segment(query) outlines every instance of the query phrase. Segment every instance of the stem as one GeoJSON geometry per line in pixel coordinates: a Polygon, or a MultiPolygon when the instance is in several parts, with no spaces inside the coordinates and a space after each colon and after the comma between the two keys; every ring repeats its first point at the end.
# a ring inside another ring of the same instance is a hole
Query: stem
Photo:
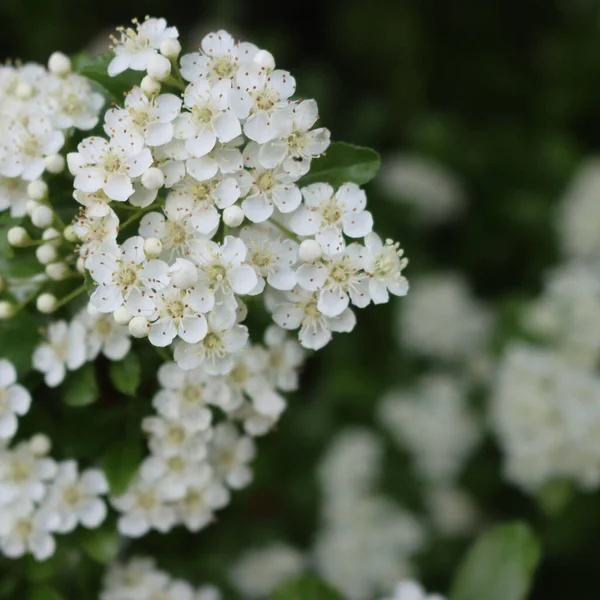
{"type": "Polygon", "coordinates": [[[281,231],[293,240],[300,244],[301,241],[299,237],[299,236],[283,225],[271,218],[269,221],[279,228],[281,231]]]}
{"type": "Polygon", "coordinates": [[[156,202],[144,208],[137,209],[135,213],[133,214],[127,219],[119,225],[119,230],[122,230],[129,225],[138,219],[146,213],[160,207],[162,205],[158,202],[156,202]]]}
{"type": "Polygon", "coordinates": [[[69,302],[85,291],[85,284],[83,284],[65,296],[60,300],[59,300],[55,306],[55,310],[61,307],[69,302]]]}

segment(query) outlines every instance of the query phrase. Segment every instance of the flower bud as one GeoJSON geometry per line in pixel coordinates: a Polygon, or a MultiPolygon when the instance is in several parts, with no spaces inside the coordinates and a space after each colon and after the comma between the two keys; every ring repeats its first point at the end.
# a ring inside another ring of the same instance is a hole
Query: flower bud
{"type": "Polygon", "coordinates": [[[171,278],[171,284],[177,288],[186,289],[195,285],[198,280],[198,272],[196,266],[188,260],[180,258],[177,258],[169,270],[169,274],[171,278]]]}
{"type": "Polygon", "coordinates": [[[54,215],[51,209],[47,206],[43,205],[38,205],[34,210],[31,216],[31,220],[34,225],[40,228],[44,228],[48,227],[52,224],[54,215]]]}
{"type": "Polygon", "coordinates": [[[142,174],[141,178],[141,182],[144,187],[150,190],[158,189],[163,186],[164,182],[164,174],[160,169],[155,167],[151,167],[142,174]]]}
{"type": "Polygon", "coordinates": [[[78,242],[79,238],[74,229],[72,225],[69,225],[64,229],[63,234],[64,238],[68,241],[73,243],[78,242]]]}
{"type": "Polygon", "coordinates": [[[92,304],[90,303],[89,302],[86,308],[87,313],[91,316],[94,317],[98,316],[102,314],[100,310],[92,304]]]}
{"type": "Polygon", "coordinates": [[[52,313],[56,309],[57,300],[55,296],[49,293],[44,293],[37,297],[36,303],[36,307],[39,312],[46,314],[52,313]]]}
{"type": "Polygon", "coordinates": [[[30,182],[27,187],[27,194],[31,199],[36,200],[42,200],[47,197],[48,191],[48,186],[43,180],[39,179],[30,182]]]}
{"type": "Polygon", "coordinates": [[[58,281],[62,280],[66,278],[70,275],[70,270],[68,266],[65,262],[54,262],[46,265],[45,270],[46,274],[53,280],[58,281]]]}
{"type": "Polygon", "coordinates": [[[48,70],[53,74],[61,77],[67,74],[71,71],[71,61],[68,56],[61,52],[55,51],[50,57],[48,61],[48,70]]]}
{"type": "Polygon", "coordinates": [[[31,216],[36,208],[40,205],[37,201],[31,199],[26,202],[25,206],[25,210],[27,215],[31,216]]]}
{"type": "Polygon", "coordinates": [[[129,331],[133,337],[138,338],[142,338],[147,336],[149,332],[149,323],[145,317],[137,316],[132,318],[128,325],[129,331]]]}
{"type": "Polygon", "coordinates": [[[0,301],[0,320],[10,319],[15,313],[16,309],[15,305],[10,302],[6,301],[0,301]]]}
{"type": "Polygon", "coordinates": [[[65,165],[65,159],[62,155],[58,154],[47,156],[44,160],[45,168],[49,173],[56,174],[63,172],[65,165]]]}
{"type": "Polygon", "coordinates": [[[46,434],[38,433],[33,436],[29,441],[29,448],[32,453],[37,456],[42,456],[46,455],[50,452],[51,446],[51,442],[50,438],[46,434]]]}
{"type": "Polygon", "coordinates": [[[254,55],[253,62],[260,67],[265,69],[271,72],[275,67],[275,60],[272,54],[266,50],[260,50],[254,55]]]}
{"type": "Polygon", "coordinates": [[[160,47],[160,53],[164,56],[171,59],[177,58],[181,51],[181,45],[177,39],[170,38],[163,41],[160,47]]]}
{"type": "Polygon", "coordinates": [[[232,227],[238,227],[242,223],[244,219],[244,215],[243,211],[240,207],[236,205],[232,205],[224,209],[223,214],[223,221],[227,226],[232,227]]]}
{"type": "Polygon", "coordinates": [[[120,325],[128,325],[132,318],[132,315],[128,309],[123,305],[116,309],[113,313],[113,318],[116,323],[120,325]]]}
{"type": "Polygon", "coordinates": [[[7,239],[9,244],[14,247],[21,247],[26,246],[30,239],[28,232],[22,227],[17,226],[9,229],[7,233],[7,239]]]}
{"type": "Polygon", "coordinates": [[[146,238],[143,247],[146,258],[153,259],[158,257],[162,251],[162,243],[160,239],[156,238],[146,238]]]}
{"type": "Polygon", "coordinates": [[[168,58],[159,54],[154,54],[149,58],[147,66],[147,72],[150,77],[159,81],[164,81],[170,76],[171,70],[171,64],[168,58]]]}
{"type": "Polygon", "coordinates": [[[60,232],[51,226],[50,228],[46,229],[42,234],[42,239],[48,241],[58,241],[60,237],[60,232]]]}
{"type": "Polygon", "coordinates": [[[35,254],[37,259],[42,265],[46,265],[55,261],[57,257],[57,253],[55,247],[50,244],[44,244],[36,248],[35,254]]]}
{"type": "Polygon", "coordinates": [[[151,77],[147,75],[141,80],[141,88],[144,93],[148,96],[152,96],[158,94],[161,90],[161,83],[151,77]]]}
{"type": "Polygon", "coordinates": [[[322,250],[320,244],[316,240],[308,239],[301,242],[299,249],[299,256],[302,261],[311,263],[316,261],[320,259],[322,255],[322,250]]]}

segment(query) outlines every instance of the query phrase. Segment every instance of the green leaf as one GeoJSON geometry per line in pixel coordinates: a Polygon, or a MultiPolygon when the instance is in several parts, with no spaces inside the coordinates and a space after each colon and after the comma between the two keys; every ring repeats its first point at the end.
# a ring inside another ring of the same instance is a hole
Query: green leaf
{"type": "Polygon", "coordinates": [[[120,495],[126,491],[137,470],[142,459],[142,450],[140,438],[136,436],[128,436],[127,439],[113,443],[102,459],[102,467],[106,475],[109,482],[111,493],[115,495],[120,495]]]}
{"type": "Polygon", "coordinates": [[[303,186],[318,182],[326,182],[334,187],[338,187],[347,182],[353,182],[359,185],[364,185],[375,177],[380,167],[380,156],[374,149],[352,145],[344,142],[333,142],[324,155],[312,160],[310,172],[300,180],[299,185],[303,186]]]}
{"type": "Polygon", "coordinates": [[[20,378],[31,369],[31,358],[35,347],[40,341],[40,335],[38,331],[39,315],[34,316],[24,311],[22,311],[10,319],[4,320],[0,320],[0,345],[2,357],[11,361],[14,365],[19,373],[20,378]]]}
{"type": "Polygon", "coordinates": [[[480,537],[469,551],[459,568],[453,584],[450,600],[524,600],[530,588],[534,572],[540,557],[540,545],[530,529],[525,523],[512,523],[493,528],[480,537]]]}
{"type": "Polygon", "coordinates": [[[101,55],[92,57],[84,54],[78,54],[72,58],[73,67],[74,71],[97,83],[116,101],[121,102],[124,94],[130,90],[135,86],[140,84],[142,76],[142,72],[128,70],[115,77],[110,77],[107,72],[108,66],[114,56],[112,53],[106,53],[101,55]]]}
{"type": "Polygon", "coordinates": [[[133,352],[129,352],[123,360],[111,363],[109,369],[109,373],[111,381],[116,389],[122,393],[134,397],[141,382],[141,364],[137,355],[133,352]]]}
{"type": "Polygon", "coordinates": [[[270,597],[270,600],[343,600],[343,597],[333,588],[328,584],[311,575],[305,575],[284,583],[275,590],[270,597]]]}
{"type": "Polygon", "coordinates": [[[539,489],[537,493],[537,498],[540,506],[548,516],[556,516],[563,511],[574,497],[575,491],[573,484],[569,481],[565,479],[548,482],[539,489]]]}
{"type": "Polygon", "coordinates": [[[116,559],[119,549],[119,539],[114,527],[107,529],[98,529],[89,531],[85,531],[82,535],[81,546],[88,556],[98,563],[105,565],[111,563],[116,559]]]}
{"type": "Polygon", "coordinates": [[[92,364],[88,363],[68,377],[64,385],[65,392],[63,398],[64,402],[70,406],[86,406],[95,402],[99,396],[99,389],[96,380],[94,369],[92,364]]]}

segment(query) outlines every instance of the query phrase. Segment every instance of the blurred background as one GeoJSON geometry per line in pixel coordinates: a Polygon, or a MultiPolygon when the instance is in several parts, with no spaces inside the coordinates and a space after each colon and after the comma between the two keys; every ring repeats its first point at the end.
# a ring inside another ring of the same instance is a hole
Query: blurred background
{"type": "MultiPolygon", "coordinates": [[[[342,566],[329,563],[335,555],[351,573],[363,562],[377,563],[377,552],[395,556],[433,590],[445,592],[463,552],[474,535],[489,523],[516,518],[530,520],[543,542],[545,559],[536,579],[533,600],[597,599],[596,550],[600,532],[600,495],[594,491],[579,491],[555,509],[556,487],[547,503],[504,477],[501,445],[491,430],[488,397],[496,359],[509,339],[520,335],[520,309],[543,290],[545,273],[561,260],[560,207],[578,171],[597,151],[600,140],[600,0],[451,0],[306,0],[294,4],[264,0],[84,2],[80,0],[2,0],[0,7],[0,56],[45,62],[51,52],[103,51],[113,28],[135,17],[162,16],[178,27],[190,51],[207,32],[222,28],[273,52],[279,66],[296,76],[299,96],[317,99],[323,124],[335,139],[373,147],[383,155],[382,173],[366,190],[379,234],[400,241],[410,262],[405,272],[413,288],[407,298],[363,310],[355,332],[339,336],[307,364],[301,384],[277,430],[260,441],[254,485],[235,496],[217,524],[198,534],[151,535],[132,544],[131,552],[156,555],[159,565],[175,575],[222,584],[235,599],[237,587],[249,593],[248,570],[261,580],[260,568],[239,563],[245,552],[278,542],[295,548],[336,584],[342,566]],[[382,540],[390,506],[375,503],[356,534],[327,514],[336,477],[328,476],[327,463],[343,430],[360,436],[355,427],[371,438],[346,442],[357,449],[356,462],[366,466],[375,464],[368,448],[379,447],[377,492],[416,521],[399,525],[400,547],[382,540]],[[426,443],[442,436],[470,438],[452,475],[453,500],[429,492],[437,489],[419,457],[425,451],[392,426],[395,412],[379,401],[393,389],[418,401],[450,395],[465,396],[474,426],[458,425],[425,402],[424,416],[406,416],[426,443]],[[448,307],[448,325],[429,319],[448,307]],[[421,311],[408,305],[411,293],[419,291],[421,311]],[[439,431],[418,424],[426,417],[435,422],[439,431]],[[452,325],[459,329],[455,339],[445,328],[452,325]],[[453,382],[439,381],[441,371],[453,382]],[[451,527],[438,525],[448,516],[451,527]]],[[[367,586],[346,590],[349,596],[367,600],[385,592],[385,573],[379,581],[374,567],[367,586]]]]}

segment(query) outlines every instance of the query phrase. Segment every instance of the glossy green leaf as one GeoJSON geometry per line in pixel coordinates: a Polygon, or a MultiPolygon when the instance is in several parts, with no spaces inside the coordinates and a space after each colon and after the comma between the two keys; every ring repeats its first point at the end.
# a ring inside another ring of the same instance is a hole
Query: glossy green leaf
{"type": "Polygon", "coordinates": [[[93,366],[89,362],[80,369],[69,375],[64,384],[64,393],[63,398],[65,403],[71,406],[86,406],[95,402],[99,397],[99,391],[93,366]]]}
{"type": "Polygon", "coordinates": [[[343,597],[331,586],[312,575],[305,575],[296,579],[284,583],[275,590],[270,597],[270,600],[343,600],[343,597]]]}
{"type": "Polygon", "coordinates": [[[143,72],[128,70],[115,77],[110,77],[107,72],[108,66],[114,56],[112,53],[107,53],[92,57],[84,54],[75,55],[72,59],[74,72],[75,71],[100,85],[113,99],[119,102],[122,100],[124,94],[135,86],[140,84],[143,74],[143,72]]]}
{"type": "Polygon", "coordinates": [[[470,549],[458,570],[452,587],[451,600],[524,600],[527,596],[540,555],[540,547],[536,538],[527,525],[522,523],[512,523],[493,528],[481,536],[470,549]]]}
{"type": "Polygon", "coordinates": [[[110,485],[111,494],[118,495],[124,493],[128,487],[136,472],[142,459],[142,448],[139,436],[129,436],[125,439],[113,443],[103,458],[102,462],[102,466],[110,485]]]}
{"type": "Polygon", "coordinates": [[[359,185],[364,185],[374,178],[379,170],[381,161],[379,155],[375,150],[342,142],[333,142],[324,155],[312,160],[310,172],[300,180],[299,185],[303,186],[318,182],[327,182],[335,188],[347,182],[353,182],[359,185]]]}
{"type": "Polygon", "coordinates": [[[122,393],[134,397],[141,382],[141,364],[138,356],[133,352],[129,352],[123,360],[111,363],[109,369],[109,373],[111,381],[116,389],[122,393]]]}

